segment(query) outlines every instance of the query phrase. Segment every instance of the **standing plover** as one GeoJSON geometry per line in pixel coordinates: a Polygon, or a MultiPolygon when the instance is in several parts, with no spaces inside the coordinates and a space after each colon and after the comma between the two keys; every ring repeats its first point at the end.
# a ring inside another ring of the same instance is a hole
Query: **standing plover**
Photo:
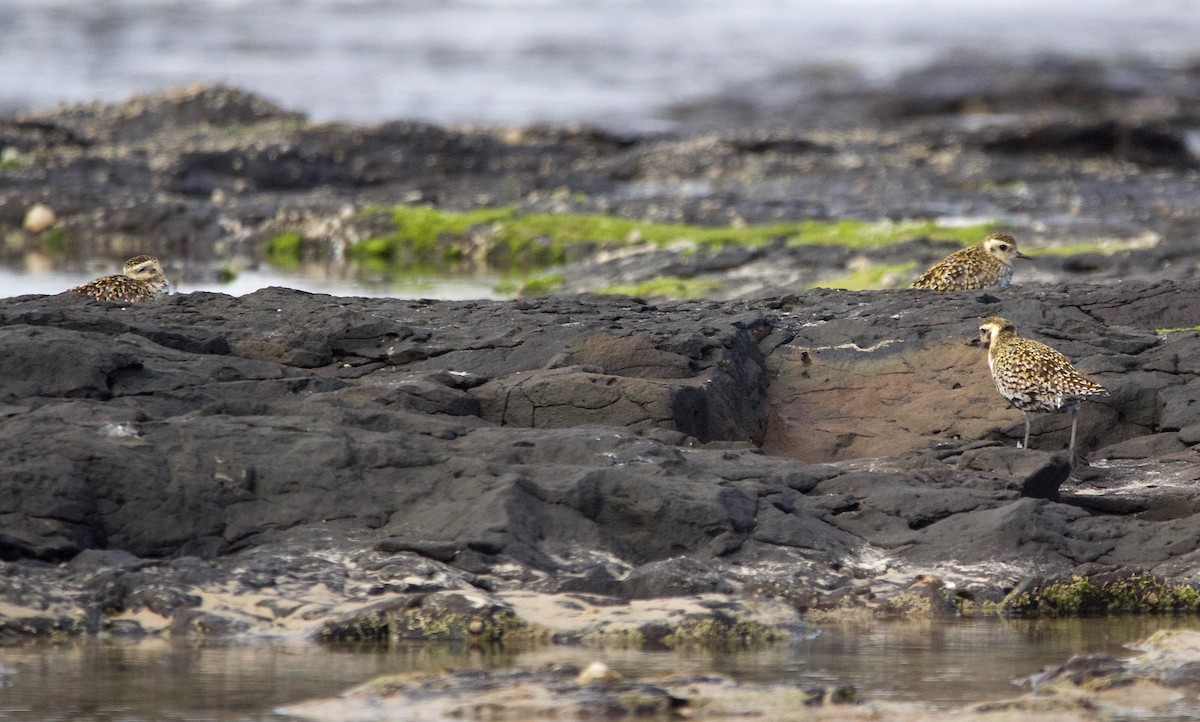
{"type": "Polygon", "coordinates": [[[983,319],[979,327],[979,339],[988,348],[988,364],[998,392],[1014,406],[1022,411],[1025,417],[1024,447],[1028,449],[1030,432],[1030,411],[1045,412],[1065,411],[1071,413],[1072,423],[1068,457],[1073,465],[1078,413],[1083,399],[1089,396],[1108,395],[1108,389],[1080,375],[1063,354],[1045,344],[1017,336],[1012,321],[994,316],[983,319]]]}
{"type": "Polygon", "coordinates": [[[168,294],[168,284],[162,266],[154,256],[140,255],[125,261],[123,275],[112,275],[101,277],[71,290],[94,298],[101,301],[111,301],[133,303],[160,297],[168,294]]]}
{"type": "Polygon", "coordinates": [[[989,235],[979,244],[961,249],[949,255],[930,268],[912,284],[912,288],[947,291],[989,288],[995,286],[1006,287],[1013,276],[1012,261],[1017,258],[1030,258],[1018,250],[1015,239],[1008,234],[994,233],[989,235]]]}

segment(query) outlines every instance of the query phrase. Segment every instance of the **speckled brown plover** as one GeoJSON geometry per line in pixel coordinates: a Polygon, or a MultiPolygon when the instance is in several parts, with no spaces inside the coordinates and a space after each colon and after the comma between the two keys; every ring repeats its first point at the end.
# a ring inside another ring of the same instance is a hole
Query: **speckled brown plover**
{"type": "Polygon", "coordinates": [[[1015,239],[1008,234],[994,233],[989,235],[979,244],[961,249],[949,255],[930,268],[912,284],[912,288],[942,291],[949,291],[1003,287],[1009,284],[1013,274],[1012,263],[1015,258],[1030,258],[1019,251],[1015,239]]]}
{"type": "Polygon", "coordinates": [[[168,294],[168,284],[162,266],[156,258],[148,255],[140,255],[129,259],[124,265],[123,275],[111,275],[102,277],[70,290],[92,297],[97,300],[133,303],[160,297],[168,294]]]}
{"type": "Polygon", "coordinates": [[[979,327],[979,339],[988,349],[988,364],[997,389],[1002,396],[1023,412],[1025,419],[1024,448],[1029,447],[1030,425],[1029,412],[1067,412],[1071,414],[1072,422],[1068,457],[1073,465],[1078,415],[1083,399],[1090,396],[1108,395],[1108,389],[1080,375],[1064,355],[1043,343],[1017,336],[1013,322],[1003,318],[994,316],[983,319],[979,327]]]}

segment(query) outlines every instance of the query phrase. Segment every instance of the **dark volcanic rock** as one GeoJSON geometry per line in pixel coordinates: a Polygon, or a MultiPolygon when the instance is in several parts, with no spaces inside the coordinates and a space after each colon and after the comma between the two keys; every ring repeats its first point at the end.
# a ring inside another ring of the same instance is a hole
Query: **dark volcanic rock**
{"type": "MultiPolygon", "coordinates": [[[[1019,334],[1041,340],[1064,352],[1080,371],[1108,385],[1112,394],[1085,403],[1079,421],[1079,449],[1088,450],[1162,429],[1162,394],[1191,382],[1190,362],[1182,361],[1193,342],[1190,334],[1158,336],[1153,329],[1183,323],[1190,294],[1174,284],[1133,283],[1121,286],[1009,288],[998,295],[966,293],[935,299],[924,296],[918,310],[912,292],[812,292],[790,310],[786,327],[792,338],[768,359],[773,413],[764,448],[813,462],[897,453],[919,446],[932,437],[949,440],[990,438],[1014,445],[1024,434],[1022,414],[1006,408],[990,379],[984,349],[970,344],[981,318],[997,314],[1015,322],[1019,334]]],[[[1033,414],[1032,448],[1044,451],[1065,451],[1071,423],[1066,414],[1033,414]]],[[[1186,410],[1171,424],[1187,423],[1186,410]]]]}
{"type": "Polygon", "coordinates": [[[672,558],[643,565],[632,570],[622,583],[622,595],[628,598],[651,598],[685,596],[716,592],[728,594],[733,591],[732,586],[718,574],[699,561],[686,558],[672,558]]]}
{"type": "Polygon", "coordinates": [[[996,130],[988,132],[980,141],[982,148],[988,152],[1076,155],[1087,157],[1101,155],[1151,166],[1187,167],[1195,164],[1184,136],[1164,124],[1140,125],[1128,126],[1114,120],[1097,123],[1075,123],[1063,122],[1037,127],[1014,130],[996,130]]]}
{"type": "Polygon", "coordinates": [[[1148,571],[1175,583],[1191,582],[1193,548],[1177,541],[1200,535],[1200,506],[1186,484],[1149,486],[1122,470],[1120,459],[1171,456],[1184,476],[1193,468],[1182,430],[1200,424],[1186,390],[1195,386],[1194,333],[1158,334],[1148,329],[1179,324],[1200,295],[1196,285],[1129,283],[1117,287],[1009,288],[994,295],[824,291],[755,303],[678,302],[657,307],[622,297],[549,298],[517,302],[435,302],[326,297],[273,288],[237,299],[217,294],[178,295],[130,307],[92,303],[70,296],[20,298],[0,304],[0,356],[21,363],[0,385],[0,553],[6,569],[5,603],[30,612],[4,629],[210,634],[335,625],[340,636],[415,634],[452,618],[504,636],[522,627],[505,622],[522,608],[507,594],[588,592],[635,600],[751,592],[810,608],[871,604],[886,610],[946,610],[954,587],[979,600],[999,600],[1024,577],[1148,571]],[[993,389],[981,349],[967,344],[981,315],[1011,317],[1021,332],[1056,346],[1114,393],[1083,407],[1078,445],[1098,466],[1070,471],[1063,457],[1067,416],[1037,416],[1031,450],[1013,449],[1024,427],[993,389]],[[452,609],[405,595],[465,593],[452,609]]]}
{"type": "Polygon", "coordinates": [[[1047,55],[1019,64],[1001,58],[958,53],[903,75],[896,83],[894,96],[881,100],[876,110],[885,117],[925,116],[974,112],[1015,113],[1071,108],[1094,113],[1114,110],[1138,97],[1161,91],[1163,70],[1147,63],[1119,69],[1108,67],[1101,63],[1062,56],[1047,55]],[[1124,74],[1119,80],[1112,76],[1124,74]]]}
{"type": "Polygon", "coordinates": [[[1031,450],[990,447],[965,451],[958,462],[962,468],[995,472],[1006,478],[1020,480],[1022,496],[1053,499],[1058,497],[1059,486],[1069,477],[1071,470],[1070,461],[1064,456],[1041,453],[1031,450]]]}
{"type": "Polygon", "coordinates": [[[480,400],[482,417],[501,424],[549,428],[577,425],[584,413],[593,424],[640,429],[659,427],[672,428],[705,441],[721,439],[746,439],[761,443],[766,426],[765,405],[766,380],[756,336],[765,336],[770,330],[765,318],[758,315],[735,321],[733,334],[706,327],[690,338],[669,338],[664,345],[645,324],[629,330],[639,335],[615,336],[601,331],[570,345],[549,362],[547,369],[514,374],[483,385],[471,392],[480,400]]]}

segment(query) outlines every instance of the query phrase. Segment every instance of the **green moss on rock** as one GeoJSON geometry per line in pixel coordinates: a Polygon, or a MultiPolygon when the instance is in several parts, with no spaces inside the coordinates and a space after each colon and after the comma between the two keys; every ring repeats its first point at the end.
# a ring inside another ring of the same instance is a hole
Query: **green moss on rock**
{"type": "Polygon", "coordinates": [[[522,635],[531,631],[531,626],[509,611],[483,610],[478,613],[460,612],[437,608],[428,609],[423,606],[400,613],[392,620],[398,637],[402,639],[440,640],[495,642],[522,635]]]}
{"type": "Polygon", "coordinates": [[[590,631],[580,636],[579,640],[587,645],[592,646],[622,649],[643,649],[647,644],[647,638],[642,629],[630,628],[613,631],[602,627],[590,631]]]}
{"type": "Polygon", "coordinates": [[[331,642],[379,642],[399,639],[480,643],[533,640],[541,635],[543,630],[521,619],[507,606],[490,601],[456,593],[438,593],[423,596],[403,597],[373,605],[326,623],[319,634],[320,640],[331,642]]]}
{"type": "Polygon", "coordinates": [[[1158,328],[1154,329],[1154,332],[1161,335],[1184,332],[1196,331],[1200,331],[1200,325],[1196,326],[1184,327],[1174,327],[1158,328]]]}
{"type": "Polygon", "coordinates": [[[682,298],[686,299],[705,298],[721,288],[721,283],[717,281],[669,276],[659,276],[647,281],[635,284],[622,284],[603,287],[596,289],[596,293],[625,295],[646,298],[682,298]]]}
{"type": "Polygon", "coordinates": [[[0,619],[0,640],[12,637],[38,637],[51,640],[60,640],[66,638],[79,636],[87,633],[88,629],[82,614],[72,615],[27,617],[21,618],[6,618],[0,619]]]}
{"type": "MultiPolygon", "coordinates": [[[[545,295],[562,287],[565,280],[561,274],[548,274],[528,278],[515,289],[517,295],[521,297],[528,297],[541,295],[545,295]]],[[[497,292],[506,292],[499,289],[498,287],[497,292]]]]}
{"type": "Polygon", "coordinates": [[[288,231],[273,236],[266,241],[266,257],[274,266],[284,269],[293,269],[298,266],[301,260],[301,249],[302,239],[299,233],[292,231],[288,231]]]}
{"type": "Polygon", "coordinates": [[[14,147],[9,146],[0,149],[0,170],[15,170],[20,168],[24,165],[22,154],[14,147]]]}
{"type": "Polygon", "coordinates": [[[1015,590],[1001,603],[999,611],[1016,616],[1037,617],[1052,617],[1108,614],[1193,613],[1200,611],[1200,592],[1188,584],[1170,584],[1152,575],[1134,575],[1103,581],[1096,581],[1087,577],[1075,576],[1070,579],[1022,586],[1015,590]]]}
{"type": "Polygon", "coordinates": [[[387,642],[391,636],[391,622],[388,612],[380,610],[358,615],[352,615],[327,622],[323,625],[318,635],[319,640],[327,642],[387,642]]]}
{"type": "Polygon", "coordinates": [[[852,290],[875,290],[887,288],[907,287],[915,279],[916,261],[892,264],[877,264],[853,271],[845,275],[816,282],[811,287],[852,290]]]}
{"type": "Polygon", "coordinates": [[[976,242],[991,230],[992,223],[945,228],[932,221],[883,222],[806,220],[786,223],[722,227],[675,223],[654,223],[600,214],[524,213],[512,207],[479,209],[459,212],[420,206],[399,205],[389,210],[395,231],[354,244],[349,253],[362,263],[372,260],[406,266],[413,263],[444,264],[470,260],[503,269],[544,267],[565,262],[577,247],[615,247],[639,244],[663,245],[683,241],[699,248],[714,249],[729,245],[758,246],[781,240],[790,245],[838,245],[855,249],[880,247],[915,238],[932,237],[968,243],[976,242]]]}
{"type": "Polygon", "coordinates": [[[1085,254],[1111,255],[1122,252],[1150,248],[1158,244],[1158,238],[1150,233],[1131,238],[1107,238],[1087,242],[1065,243],[1055,243],[1051,245],[1039,246],[1023,246],[1022,250],[1031,256],[1058,256],[1062,257],[1085,254]]]}
{"type": "Polygon", "coordinates": [[[670,647],[750,647],[768,643],[776,640],[778,636],[776,630],[769,626],[753,620],[735,617],[720,613],[689,617],[676,626],[663,640],[664,645],[670,647]]]}
{"type": "Polygon", "coordinates": [[[45,231],[41,240],[43,249],[49,254],[53,256],[73,255],[75,246],[74,238],[64,229],[56,226],[45,231]]]}

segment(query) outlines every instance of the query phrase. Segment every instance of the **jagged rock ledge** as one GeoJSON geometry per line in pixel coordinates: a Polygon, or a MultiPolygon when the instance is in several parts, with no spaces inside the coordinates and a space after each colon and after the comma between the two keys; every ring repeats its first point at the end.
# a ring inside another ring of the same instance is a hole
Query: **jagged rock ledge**
{"type": "Polygon", "coordinates": [[[988,293],[822,292],[745,302],[647,302],[621,297],[542,298],[513,302],[442,302],[329,297],[273,288],[238,298],[197,292],[123,308],[57,295],[0,300],[0,354],[9,370],[0,380],[0,634],[290,635],[321,639],[421,637],[486,641],[513,637],[630,644],[747,643],[803,634],[805,613],[932,614],[1009,607],[1023,613],[1196,608],[1197,446],[1200,439],[1200,335],[1194,327],[1200,284],[1134,282],[1114,285],[1029,286],[988,293]],[[981,316],[1008,316],[1024,334],[1049,341],[1114,392],[1083,410],[1079,438],[1092,463],[1071,471],[1064,458],[1066,417],[1038,417],[1031,450],[1013,448],[1023,423],[992,389],[981,349],[967,345],[981,316]],[[1091,581],[1086,595],[1060,594],[1075,575],[1091,581]]]}

